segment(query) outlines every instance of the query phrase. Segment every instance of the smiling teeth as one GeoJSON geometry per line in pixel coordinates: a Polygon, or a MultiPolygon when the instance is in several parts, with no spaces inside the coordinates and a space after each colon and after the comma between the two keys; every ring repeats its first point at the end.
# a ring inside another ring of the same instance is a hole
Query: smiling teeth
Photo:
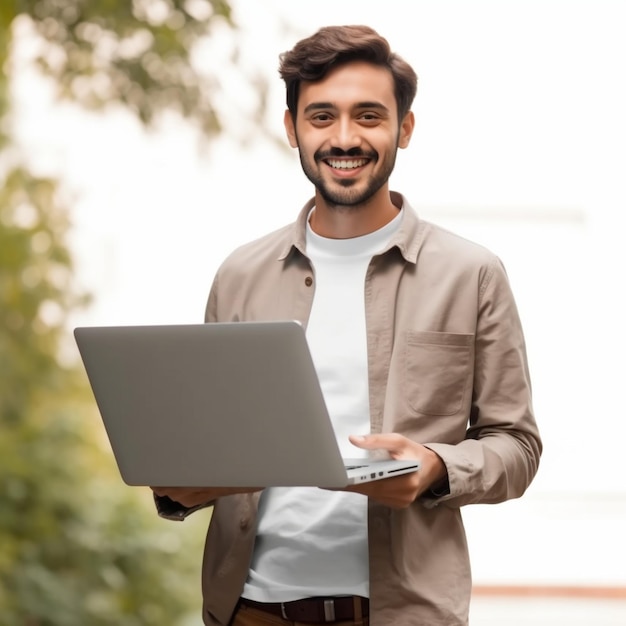
{"type": "Polygon", "coordinates": [[[330,166],[336,169],[352,169],[360,167],[364,165],[368,161],[365,159],[347,160],[329,160],[328,162],[330,166]]]}

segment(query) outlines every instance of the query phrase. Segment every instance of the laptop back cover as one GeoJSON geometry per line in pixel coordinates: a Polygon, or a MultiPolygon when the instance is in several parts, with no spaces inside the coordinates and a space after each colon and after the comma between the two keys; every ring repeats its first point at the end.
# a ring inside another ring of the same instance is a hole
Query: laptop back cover
{"type": "Polygon", "coordinates": [[[85,327],[75,329],[74,335],[123,480],[130,485],[175,486],[305,486],[342,487],[348,482],[302,327],[297,321],[279,322],[251,322],[156,326],[85,327]]]}

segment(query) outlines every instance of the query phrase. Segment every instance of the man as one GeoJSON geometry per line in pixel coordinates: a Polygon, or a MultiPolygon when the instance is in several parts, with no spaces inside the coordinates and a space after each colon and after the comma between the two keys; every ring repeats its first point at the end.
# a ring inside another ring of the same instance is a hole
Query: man
{"type": "Polygon", "coordinates": [[[298,319],[304,326],[342,452],[385,450],[391,457],[420,459],[420,471],[337,491],[308,488],[222,489],[154,488],[157,507],[177,506],[187,513],[208,504],[214,505],[203,564],[204,623],[234,625],[313,623],[446,626],[467,624],[472,577],[459,506],[471,503],[494,503],[521,496],[537,472],[542,447],[533,414],[523,333],[502,263],[486,249],[419,219],[404,197],[388,188],[398,148],[407,148],[415,125],[411,107],[418,81],[412,67],[390,51],[388,42],[367,26],[325,27],[281,56],[280,71],[288,92],[285,126],[290,145],[298,149],[302,167],[316,191],[293,224],[236,250],[220,267],[209,295],[205,321],[298,319]]]}

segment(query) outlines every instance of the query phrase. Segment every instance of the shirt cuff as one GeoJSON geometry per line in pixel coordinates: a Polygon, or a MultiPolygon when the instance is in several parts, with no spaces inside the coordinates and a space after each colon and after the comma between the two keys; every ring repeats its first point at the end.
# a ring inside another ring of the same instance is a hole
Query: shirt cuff
{"type": "Polygon", "coordinates": [[[175,521],[183,521],[191,514],[201,509],[206,508],[212,505],[212,501],[193,506],[194,507],[187,507],[173,500],[166,496],[158,496],[157,494],[153,494],[154,500],[158,515],[165,519],[175,521]]]}
{"type": "Polygon", "coordinates": [[[427,492],[428,496],[435,498],[439,498],[445,496],[450,495],[450,489],[449,478],[447,474],[444,478],[438,481],[429,488],[427,492]]]}

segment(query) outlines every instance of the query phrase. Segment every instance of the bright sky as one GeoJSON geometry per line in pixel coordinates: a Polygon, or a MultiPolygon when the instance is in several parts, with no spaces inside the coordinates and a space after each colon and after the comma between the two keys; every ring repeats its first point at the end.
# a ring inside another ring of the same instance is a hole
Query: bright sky
{"type": "MultiPolygon", "coordinates": [[[[393,48],[414,66],[420,78],[415,108],[418,123],[411,146],[400,154],[392,182],[422,214],[492,248],[505,260],[526,328],[539,418],[546,445],[543,467],[528,499],[498,508],[504,537],[512,516],[543,533],[542,521],[559,534],[558,515],[544,513],[557,492],[563,500],[596,493],[626,493],[622,443],[626,429],[623,397],[626,310],[623,300],[626,255],[621,235],[626,201],[626,83],[624,79],[626,2],[603,0],[428,0],[344,1],[238,0],[233,3],[244,30],[243,61],[274,81],[271,101],[277,130],[281,130],[284,96],[277,72],[277,55],[320,26],[333,23],[368,23],[389,39],[393,48]]],[[[161,134],[149,137],[126,115],[88,116],[69,106],[54,106],[44,85],[25,70],[16,77],[17,135],[42,172],[62,175],[74,200],[72,243],[77,253],[79,281],[96,296],[95,305],[75,322],[83,324],[200,322],[212,277],[221,259],[235,246],[291,220],[312,192],[293,153],[282,154],[264,143],[244,151],[226,138],[215,144],[208,159],[197,154],[192,130],[171,119],[161,134]]],[[[624,580],[624,573],[598,566],[565,574],[577,578],[624,580]]],[[[522,545],[512,577],[536,576],[536,563],[522,545]]],[[[568,526],[573,535],[593,530],[600,519],[589,515],[568,526]]],[[[238,84],[227,85],[234,102],[245,110],[247,93],[238,84]]],[[[497,566],[484,556],[477,560],[478,576],[490,577],[497,566]]],[[[555,560],[567,559],[570,537],[566,534],[555,560]]],[[[604,551],[589,548],[586,563],[594,563],[604,551]]],[[[618,518],[615,507],[601,521],[605,528],[618,518]]],[[[543,576],[563,577],[562,568],[543,576]]]]}

